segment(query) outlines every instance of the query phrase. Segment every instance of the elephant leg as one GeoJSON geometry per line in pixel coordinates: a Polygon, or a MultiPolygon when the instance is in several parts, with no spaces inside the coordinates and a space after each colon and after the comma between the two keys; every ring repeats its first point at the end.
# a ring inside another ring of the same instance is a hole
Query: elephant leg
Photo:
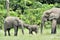
{"type": "Polygon", "coordinates": [[[38,32],[36,29],[35,31],[36,35],[38,32]]]}
{"type": "Polygon", "coordinates": [[[54,33],[56,33],[56,28],[55,26],[54,33]]]}
{"type": "Polygon", "coordinates": [[[33,34],[31,29],[30,31],[29,29],[29,34],[33,34]]]}
{"type": "Polygon", "coordinates": [[[8,34],[10,37],[10,29],[8,29],[8,34]]]}
{"type": "Polygon", "coordinates": [[[17,26],[14,26],[14,36],[17,36],[18,28],[17,26]]]}
{"type": "Polygon", "coordinates": [[[6,33],[6,29],[4,30],[5,34],[4,33],[5,37],[7,34],[6,33]]]}
{"type": "Polygon", "coordinates": [[[51,33],[52,34],[56,34],[56,27],[54,28],[52,28],[51,33]]]}
{"type": "Polygon", "coordinates": [[[33,31],[31,31],[31,34],[33,34],[33,31]]]}
{"type": "Polygon", "coordinates": [[[56,32],[56,20],[54,18],[52,21],[52,25],[51,34],[55,34],[56,32]]]}
{"type": "Polygon", "coordinates": [[[32,31],[29,31],[29,34],[33,34],[32,31]]]}

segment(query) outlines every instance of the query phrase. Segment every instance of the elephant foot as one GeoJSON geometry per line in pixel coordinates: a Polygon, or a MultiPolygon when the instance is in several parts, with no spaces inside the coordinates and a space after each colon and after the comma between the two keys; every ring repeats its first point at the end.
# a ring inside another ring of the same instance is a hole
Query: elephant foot
{"type": "Polygon", "coordinates": [[[5,36],[7,36],[6,34],[5,36]]]}
{"type": "Polygon", "coordinates": [[[35,31],[36,35],[38,32],[39,31],[35,31]]]}
{"type": "Polygon", "coordinates": [[[16,36],[18,35],[13,35],[16,36]]]}
{"type": "Polygon", "coordinates": [[[4,35],[7,36],[7,34],[4,35]]]}
{"type": "Polygon", "coordinates": [[[9,36],[11,36],[9,32],[8,35],[9,36]]]}
{"type": "Polygon", "coordinates": [[[56,34],[56,32],[51,32],[51,34],[56,34]]]}
{"type": "Polygon", "coordinates": [[[28,33],[31,34],[33,35],[33,33],[28,33]]]}
{"type": "Polygon", "coordinates": [[[17,36],[17,34],[14,34],[14,36],[17,36]]]}
{"type": "Polygon", "coordinates": [[[57,34],[55,33],[50,33],[53,34],[57,34]]]}
{"type": "Polygon", "coordinates": [[[10,36],[12,35],[7,35],[10,36]]]}
{"type": "Polygon", "coordinates": [[[55,28],[51,30],[51,34],[56,34],[56,26],[55,28]]]}
{"type": "Polygon", "coordinates": [[[34,34],[29,33],[29,34],[33,35],[34,34]]]}

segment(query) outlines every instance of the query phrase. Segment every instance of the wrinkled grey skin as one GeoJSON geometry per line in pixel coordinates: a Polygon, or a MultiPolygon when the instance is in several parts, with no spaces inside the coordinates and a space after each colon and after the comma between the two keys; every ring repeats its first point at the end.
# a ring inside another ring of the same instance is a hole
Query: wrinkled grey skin
{"type": "Polygon", "coordinates": [[[33,34],[34,31],[37,35],[38,30],[38,26],[36,25],[34,25],[24,24],[24,27],[28,29],[29,30],[29,34],[33,34]]]}
{"type": "Polygon", "coordinates": [[[52,25],[51,33],[54,34],[56,33],[56,24],[60,24],[60,8],[53,8],[49,10],[46,10],[43,14],[41,24],[41,32],[42,34],[43,27],[46,21],[51,21],[52,25]]]}
{"type": "Polygon", "coordinates": [[[23,35],[24,34],[23,25],[23,21],[21,20],[17,17],[13,17],[9,16],[10,17],[6,17],[4,21],[4,27],[5,37],[7,35],[6,32],[7,30],[8,32],[9,37],[10,35],[10,29],[13,28],[14,28],[14,36],[17,36],[18,28],[19,27],[21,27],[22,31],[23,35]]]}

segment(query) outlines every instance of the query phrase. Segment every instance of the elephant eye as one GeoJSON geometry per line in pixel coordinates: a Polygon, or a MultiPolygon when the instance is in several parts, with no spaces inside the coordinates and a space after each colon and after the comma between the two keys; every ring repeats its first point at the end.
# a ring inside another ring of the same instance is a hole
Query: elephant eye
{"type": "Polygon", "coordinates": [[[50,15],[50,13],[46,13],[46,15],[50,15]]]}
{"type": "Polygon", "coordinates": [[[50,16],[46,14],[45,17],[48,18],[50,16]]]}
{"type": "Polygon", "coordinates": [[[44,16],[45,19],[46,17],[46,19],[50,17],[46,16],[44,16]]]}

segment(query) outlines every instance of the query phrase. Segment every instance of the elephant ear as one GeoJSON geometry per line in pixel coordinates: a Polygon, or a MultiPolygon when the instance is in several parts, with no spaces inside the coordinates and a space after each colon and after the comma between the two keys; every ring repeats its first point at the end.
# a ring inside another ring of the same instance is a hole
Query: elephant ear
{"type": "Polygon", "coordinates": [[[23,21],[21,20],[19,20],[19,25],[22,25],[23,23],[23,21]]]}
{"type": "Polygon", "coordinates": [[[56,19],[60,18],[59,17],[59,14],[57,13],[51,13],[49,17],[49,20],[56,19]]]}
{"type": "Polygon", "coordinates": [[[46,13],[46,15],[50,15],[50,11],[46,11],[45,15],[46,13]]]}
{"type": "Polygon", "coordinates": [[[44,12],[43,15],[44,17],[48,18],[51,13],[51,12],[52,11],[48,10],[44,12]]]}
{"type": "Polygon", "coordinates": [[[18,25],[21,26],[22,20],[19,19],[19,17],[16,17],[15,20],[16,20],[18,25]]]}

